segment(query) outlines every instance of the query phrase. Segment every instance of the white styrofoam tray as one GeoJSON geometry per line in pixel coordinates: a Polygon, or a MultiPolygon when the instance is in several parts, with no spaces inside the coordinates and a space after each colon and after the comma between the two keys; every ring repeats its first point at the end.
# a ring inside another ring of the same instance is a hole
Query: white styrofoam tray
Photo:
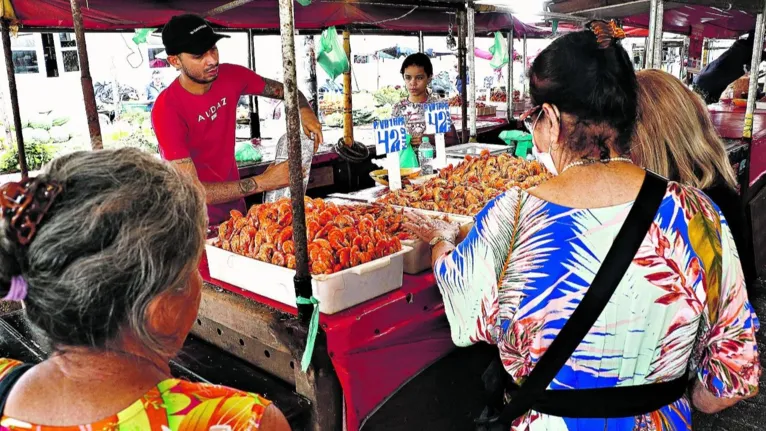
{"type": "MultiPolygon", "coordinates": [[[[327,314],[333,314],[394,290],[402,286],[404,256],[412,249],[404,244],[402,250],[394,254],[329,275],[312,275],[313,295],[318,299],[320,312],[327,314]]],[[[207,258],[211,277],[290,306],[296,306],[296,296],[294,288],[294,270],[249,258],[214,246],[215,238],[206,242],[207,258]]]]}

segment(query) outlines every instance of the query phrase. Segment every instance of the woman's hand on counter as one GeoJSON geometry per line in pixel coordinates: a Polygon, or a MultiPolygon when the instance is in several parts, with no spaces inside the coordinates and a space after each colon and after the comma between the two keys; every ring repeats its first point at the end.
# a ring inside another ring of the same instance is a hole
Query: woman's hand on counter
{"type": "Polygon", "coordinates": [[[315,153],[323,142],[322,126],[318,119],[310,107],[302,107],[300,110],[301,121],[304,133],[309,137],[313,139],[315,147],[314,149],[315,153]]]}
{"type": "Polygon", "coordinates": [[[412,211],[406,211],[405,214],[409,222],[404,223],[404,227],[424,242],[429,243],[435,238],[442,238],[448,243],[455,244],[459,231],[459,224],[424,216],[412,211]]]}

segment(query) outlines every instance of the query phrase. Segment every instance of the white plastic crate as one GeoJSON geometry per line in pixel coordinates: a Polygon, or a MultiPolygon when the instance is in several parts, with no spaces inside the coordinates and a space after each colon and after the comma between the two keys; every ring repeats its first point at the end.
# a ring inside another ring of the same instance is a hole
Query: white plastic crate
{"type": "MultiPolygon", "coordinates": [[[[312,283],[313,295],[320,300],[319,311],[326,314],[333,314],[402,287],[404,255],[412,249],[404,245],[402,250],[394,254],[330,275],[312,275],[312,283]]],[[[284,304],[296,306],[296,297],[293,279],[295,275],[294,270],[264,262],[224,250],[213,245],[215,239],[210,239],[206,245],[207,258],[211,277],[284,304]]]]}

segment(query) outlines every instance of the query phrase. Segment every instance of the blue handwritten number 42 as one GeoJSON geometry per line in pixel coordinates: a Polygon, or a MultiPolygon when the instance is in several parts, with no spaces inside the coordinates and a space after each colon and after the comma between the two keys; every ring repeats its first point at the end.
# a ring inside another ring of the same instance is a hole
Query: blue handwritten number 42
{"type": "Polygon", "coordinates": [[[380,130],[377,132],[379,144],[383,145],[385,148],[385,153],[400,152],[406,148],[406,143],[403,138],[406,134],[406,130],[403,128],[393,128],[380,130]]]}
{"type": "Polygon", "coordinates": [[[443,134],[448,133],[451,119],[448,111],[440,110],[437,110],[428,112],[428,119],[429,123],[433,125],[435,130],[435,133],[439,134],[443,134]]]}

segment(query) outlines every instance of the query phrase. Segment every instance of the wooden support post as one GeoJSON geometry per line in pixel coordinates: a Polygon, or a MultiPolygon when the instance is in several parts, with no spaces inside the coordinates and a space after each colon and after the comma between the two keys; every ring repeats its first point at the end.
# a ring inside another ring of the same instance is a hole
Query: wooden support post
{"type": "Polygon", "coordinates": [[[352,85],[352,60],[351,55],[350,32],[347,28],[343,32],[343,46],[348,60],[349,66],[348,70],[343,74],[344,92],[344,142],[347,147],[351,147],[354,142],[353,123],[352,85]]]}
{"type": "MultiPolygon", "coordinates": [[[[287,127],[288,147],[289,179],[293,218],[293,237],[295,241],[296,270],[295,281],[296,296],[308,299],[312,297],[311,275],[309,271],[309,262],[307,249],[302,162],[301,127],[298,100],[297,73],[294,34],[294,21],[293,0],[279,0],[280,29],[283,61],[284,97],[287,127]]],[[[299,319],[305,323],[309,321],[313,308],[312,304],[297,304],[299,319]]]]}
{"type": "Polygon", "coordinates": [[[316,66],[315,39],[313,35],[308,35],[304,37],[305,61],[307,71],[306,78],[306,82],[308,90],[308,98],[317,117],[319,117],[319,101],[316,66]]]}
{"type": "Polygon", "coordinates": [[[466,55],[466,11],[461,9],[458,13],[458,63],[460,80],[462,84],[460,93],[461,99],[461,143],[468,143],[468,97],[467,86],[466,55]]]}
{"type": "Polygon", "coordinates": [[[467,33],[467,56],[469,72],[468,83],[468,107],[470,140],[475,143],[477,136],[477,129],[476,86],[475,51],[475,11],[472,4],[469,4],[466,11],[467,23],[466,27],[467,33]]]}
{"type": "Polygon", "coordinates": [[[92,79],[90,75],[88,55],[80,6],[80,0],[70,0],[75,34],[78,53],[84,101],[92,149],[97,150],[103,149],[103,144],[92,79]]]}
{"type": "Polygon", "coordinates": [[[513,88],[514,84],[513,80],[514,68],[514,47],[514,27],[512,26],[508,34],[508,39],[507,43],[509,55],[508,72],[506,89],[507,95],[506,105],[507,111],[507,118],[510,124],[514,117],[513,100],[513,88]]]}
{"type": "MultiPolygon", "coordinates": [[[[20,168],[23,180],[28,177],[28,170],[24,144],[22,133],[22,127],[16,81],[15,76],[15,67],[13,62],[9,29],[9,23],[7,19],[0,19],[2,26],[2,40],[8,80],[13,116],[20,168]]],[[[12,141],[7,143],[12,146],[12,141]]],[[[7,123],[6,128],[11,126],[7,123]]]]}

